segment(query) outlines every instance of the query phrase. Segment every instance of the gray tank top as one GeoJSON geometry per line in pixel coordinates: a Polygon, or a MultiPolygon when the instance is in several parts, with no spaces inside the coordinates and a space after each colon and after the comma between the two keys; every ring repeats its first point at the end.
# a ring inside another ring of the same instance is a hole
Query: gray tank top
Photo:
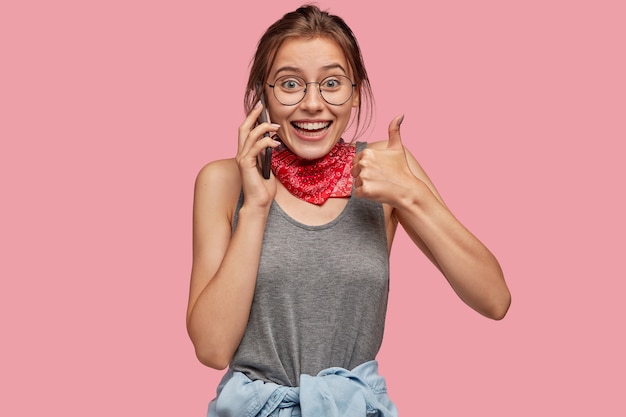
{"type": "MultiPolygon", "coordinates": [[[[274,202],[271,207],[264,236],[255,292],[248,324],[242,340],[231,362],[231,369],[245,373],[252,380],[259,379],[289,386],[298,386],[301,374],[315,375],[321,370],[335,366],[351,369],[364,362],[375,359],[382,342],[389,289],[389,260],[383,208],[381,204],[352,196],[339,216],[325,225],[310,226],[299,223],[288,215],[274,202]]],[[[237,215],[243,201],[243,196],[236,207],[233,230],[237,223],[237,215]]],[[[358,142],[357,152],[367,144],[358,142]]]]}

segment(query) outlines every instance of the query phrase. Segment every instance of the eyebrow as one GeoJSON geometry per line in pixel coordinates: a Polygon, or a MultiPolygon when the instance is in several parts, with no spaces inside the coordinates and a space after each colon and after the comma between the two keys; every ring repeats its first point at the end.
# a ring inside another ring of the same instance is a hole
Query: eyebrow
{"type": "MultiPolygon", "coordinates": [[[[280,72],[292,72],[300,74],[302,74],[303,70],[297,67],[287,66],[286,66],[279,68],[275,73],[275,77],[279,77],[280,72]]],[[[337,63],[332,63],[334,64],[329,64],[321,67],[322,71],[327,71],[335,69],[340,69],[343,73],[347,75],[347,71],[343,68],[343,66],[337,63]]]]}

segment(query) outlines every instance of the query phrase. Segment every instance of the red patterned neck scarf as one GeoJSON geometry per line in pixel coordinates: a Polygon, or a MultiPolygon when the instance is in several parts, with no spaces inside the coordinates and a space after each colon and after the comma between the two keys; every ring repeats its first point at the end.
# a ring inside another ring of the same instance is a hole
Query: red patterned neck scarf
{"type": "Polygon", "coordinates": [[[330,197],[351,197],[353,179],[351,172],[352,162],[356,153],[356,147],[340,140],[326,156],[315,160],[309,160],[298,157],[285,146],[281,146],[273,151],[271,164],[272,170],[275,176],[291,194],[312,204],[321,205],[330,197]]]}

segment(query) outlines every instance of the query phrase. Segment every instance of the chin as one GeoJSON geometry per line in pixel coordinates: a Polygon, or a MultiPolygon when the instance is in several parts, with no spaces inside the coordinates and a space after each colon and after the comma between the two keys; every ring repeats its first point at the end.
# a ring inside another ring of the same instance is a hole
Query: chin
{"type": "Polygon", "coordinates": [[[330,142],[326,140],[318,142],[313,141],[307,142],[299,140],[292,144],[286,144],[295,154],[304,159],[313,160],[321,158],[328,154],[335,145],[339,140],[339,139],[330,142]]]}

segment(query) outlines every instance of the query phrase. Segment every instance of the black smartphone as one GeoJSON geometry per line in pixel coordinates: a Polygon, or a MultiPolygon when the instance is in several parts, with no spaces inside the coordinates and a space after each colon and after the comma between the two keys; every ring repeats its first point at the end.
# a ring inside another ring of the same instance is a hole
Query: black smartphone
{"type": "MultiPolygon", "coordinates": [[[[260,161],[262,175],[266,179],[270,178],[271,165],[272,147],[268,147],[263,151],[262,151],[259,157],[260,161]]],[[[260,84],[257,84],[257,92],[258,90],[262,108],[261,114],[258,119],[258,124],[262,123],[269,122],[269,117],[265,101],[265,96],[261,87],[260,84]]],[[[269,137],[271,133],[267,132],[264,135],[264,137],[269,137]]]]}

